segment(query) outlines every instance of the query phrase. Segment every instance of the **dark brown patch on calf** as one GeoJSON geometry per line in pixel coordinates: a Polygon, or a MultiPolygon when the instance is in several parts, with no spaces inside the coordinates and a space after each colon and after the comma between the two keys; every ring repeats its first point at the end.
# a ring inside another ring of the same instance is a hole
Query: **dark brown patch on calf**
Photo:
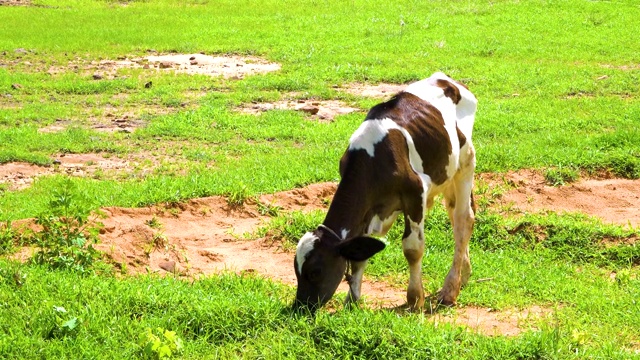
{"type": "Polygon", "coordinates": [[[456,128],[457,134],[459,140],[460,146],[461,149],[465,144],[466,142],[466,137],[457,126],[456,128]]]}
{"type": "Polygon", "coordinates": [[[409,161],[408,149],[405,138],[400,131],[391,129],[384,139],[376,145],[373,159],[364,149],[354,150],[347,150],[340,161],[340,172],[342,180],[339,185],[330,207],[325,223],[330,226],[337,224],[349,224],[348,228],[355,234],[362,234],[373,217],[387,218],[394,212],[402,209],[402,205],[399,195],[407,191],[407,183],[413,179],[421,186],[411,198],[419,199],[422,191],[420,179],[414,172],[409,161]],[[361,209],[363,212],[349,211],[343,211],[347,209],[361,209]],[[332,212],[333,208],[342,210],[332,212]]]}
{"type": "MultiPolygon", "coordinates": [[[[415,147],[423,162],[424,173],[428,175],[436,185],[443,184],[447,179],[446,168],[452,151],[450,138],[444,126],[444,120],[440,111],[428,102],[410,93],[401,92],[388,101],[373,107],[367,115],[367,119],[380,119],[389,118],[408,131],[414,142],[415,147]]],[[[402,140],[402,146],[406,146],[406,141],[402,140]]]]}
{"type": "Polygon", "coordinates": [[[448,97],[452,100],[454,104],[458,104],[461,99],[461,96],[459,90],[455,85],[450,82],[446,80],[440,79],[439,78],[436,82],[436,86],[437,86],[443,89],[444,93],[444,95],[448,97]]]}

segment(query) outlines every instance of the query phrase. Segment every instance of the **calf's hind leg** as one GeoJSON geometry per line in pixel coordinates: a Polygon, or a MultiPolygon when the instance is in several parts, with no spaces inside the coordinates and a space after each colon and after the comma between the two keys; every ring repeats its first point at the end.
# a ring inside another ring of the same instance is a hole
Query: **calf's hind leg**
{"type": "Polygon", "coordinates": [[[467,283],[471,272],[471,267],[469,255],[469,243],[475,219],[474,215],[472,194],[473,180],[473,173],[465,177],[461,177],[454,180],[454,192],[455,206],[450,210],[450,200],[454,201],[450,195],[447,200],[447,206],[452,218],[455,246],[453,262],[439,295],[438,302],[444,305],[453,305],[458,297],[461,287],[467,283]]]}

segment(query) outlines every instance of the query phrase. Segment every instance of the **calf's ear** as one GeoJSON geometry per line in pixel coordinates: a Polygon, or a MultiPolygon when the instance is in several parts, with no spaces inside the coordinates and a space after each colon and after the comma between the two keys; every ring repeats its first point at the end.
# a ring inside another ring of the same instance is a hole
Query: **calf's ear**
{"type": "Polygon", "coordinates": [[[342,242],[336,247],[339,254],[348,260],[357,261],[363,261],[368,259],[385,248],[385,243],[377,239],[370,237],[356,237],[342,242]]]}

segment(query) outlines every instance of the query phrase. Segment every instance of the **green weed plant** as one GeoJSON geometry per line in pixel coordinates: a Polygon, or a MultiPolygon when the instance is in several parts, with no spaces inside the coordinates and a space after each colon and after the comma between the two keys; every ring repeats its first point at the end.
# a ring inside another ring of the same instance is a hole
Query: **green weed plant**
{"type": "Polygon", "coordinates": [[[33,263],[46,265],[54,269],[72,270],[81,273],[91,272],[94,264],[101,258],[101,254],[92,246],[97,244],[100,225],[90,218],[91,209],[80,202],[71,182],[66,182],[64,186],[55,192],[49,204],[49,211],[38,216],[35,223],[43,229],[33,234],[33,241],[38,248],[32,259],[33,263]]]}

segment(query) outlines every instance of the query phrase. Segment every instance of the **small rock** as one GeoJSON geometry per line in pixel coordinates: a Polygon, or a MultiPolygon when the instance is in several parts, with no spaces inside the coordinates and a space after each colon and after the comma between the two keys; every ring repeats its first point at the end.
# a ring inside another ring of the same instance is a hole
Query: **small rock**
{"type": "Polygon", "coordinates": [[[27,53],[27,50],[23,48],[17,48],[19,49],[15,49],[14,52],[17,53],[27,53]]]}
{"type": "Polygon", "coordinates": [[[192,61],[195,60],[195,56],[192,56],[188,59],[192,61]]]}
{"type": "Polygon", "coordinates": [[[190,65],[196,65],[199,63],[195,60],[191,60],[190,63],[190,65]]]}
{"type": "Polygon", "coordinates": [[[144,87],[147,88],[151,88],[152,86],[152,81],[148,81],[150,82],[145,83],[144,87]]]}
{"type": "Polygon", "coordinates": [[[164,69],[168,68],[172,68],[173,67],[173,63],[169,62],[162,62],[159,64],[159,68],[164,69]]]}
{"type": "Polygon", "coordinates": [[[55,159],[54,161],[53,159],[53,164],[56,165],[60,165],[61,163],[61,161],[57,159],[55,159]]]}
{"type": "Polygon", "coordinates": [[[93,74],[93,76],[92,76],[94,80],[99,80],[103,79],[103,76],[100,74],[93,74]]]}
{"type": "Polygon", "coordinates": [[[160,263],[159,262],[159,267],[164,270],[168,272],[174,273],[176,270],[176,262],[174,261],[165,261],[160,263]]]}
{"type": "Polygon", "coordinates": [[[116,228],[116,227],[112,225],[113,226],[105,226],[100,228],[100,234],[112,233],[116,228]]]}
{"type": "Polygon", "coordinates": [[[15,83],[11,85],[12,88],[17,90],[22,88],[23,86],[21,84],[15,83]]]}
{"type": "Polygon", "coordinates": [[[149,64],[144,64],[142,68],[145,69],[149,69],[150,68],[149,64]]]}
{"type": "Polygon", "coordinates": [[[318,107],[310,105],[306,105],[302,107],[298,109],[298,110],[314,115],[318,113],[319,109],[318,107]]]}

